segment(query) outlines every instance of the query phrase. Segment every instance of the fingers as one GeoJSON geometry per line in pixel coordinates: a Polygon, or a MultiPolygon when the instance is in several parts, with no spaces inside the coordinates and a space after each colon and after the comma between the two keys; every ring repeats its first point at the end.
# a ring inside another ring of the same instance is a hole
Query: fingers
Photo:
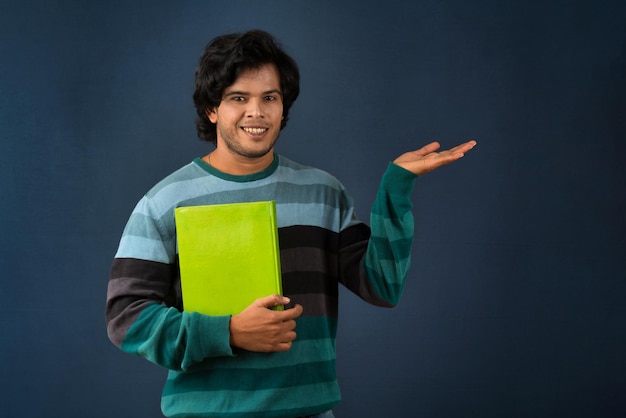
{"type": "Polygon", "coordinates": [[[295,331],[297,325],[295,319],[301,315],[303,310],[301,305],[296,305],[295,307],[284,311],[272,312],[276,319],[272,331],[269,331],[268,338],[269,336],[267,351],[287,351],[291,349],[293,342],[297,337],[297,333],[295,331]]]}
{"type": "MultiPolygon", "coordinates": [[[[434,151],[440,147],[433,149],[429,147],[431,145],[430,143],[428,147],[433,150],[430,153],[425,155],[425,157],[432,158],[447,158],[452,157],[459,158],[463,156],[467,152],[473,148],[476,144],[476,140],[472,140],[456,146],[450,149],[437,152],[434,151]]],[[[426,148],[427,147],[423,147],[420,151],[426,148]]]]}
{"type": "Polygon", "coordinates": [[[418,175],[422,175],[434,170],[444,165],[448,164],[461,158],[476,145],[476,140],[471,140],[445,151],[438,151],[440,144],[437,142],[433,142],[415,151],[405,153],[392,162],[397,165],[406,169],[418,175]]]}
{"type": "Polygon", "coordinates": [[[290,298],[286,297],[275,294],[269,296],[257,299],[255,302],[256,305],[267,308],[271,308],[280,305],[286,305],[290,303],[290,298]]]}
{"type": "Polygon", "coordinates": [[[465,153],[472,149],[476,144],[476,140],[471,140],[447,150],[437,152],[441,145],[437,142],[430,143],[417,150],[408,152],[402,155],[393,162],[408,163],[421,163],[424,159],[435,160],[442,159],[451,161],[463,157],[465,153]]]}
{"type": "Polygon", "coordinates": [[[278,327],[279,329],[276,336],[277,341],[273,348],[273,351],[287,351],[291,349],[293,341],[296,339],[297,335],[295,331],[296,327],[296,323],[295,319],[302,315],[303,309],[301,305],[297,304],[292,308],[281,312],[277,312],[277,317],[279,317],[281,322],[278,327]]]}
{"type": "MultiPolygon", "coordinates": [[[[439,155],[448,154],[455,154],[459,153],[463,154],[467,152],[473,148],[477,143],[475,140],[471,140],[456,146],[448,150],[438,152],[439,155]]],[[[425,155],[430,154],[436,151],[440,148],[440,144],[437,142],[433,142],[416,151],[419,155],[425,155]]]]}
{"type": "Polygon", "coordinates": [[[430,143],[415,151],[413,152],[417,155],[424,156],[436,151],[440,148],[440,145],[437,141],[430,143]]]}
{"type": "Polygon", "coordinates": [[[290,350],[292,346],[293,341],[288,341],[275,345],[272,350],[268,350],[268,351],[275,352],[285,352],[290,350]]]}
{"type": "Polygon", "coordinates": [[[296,304],[293,308],[278,312],[281,316],[283,320],[290,320],[295,319],[301,316],[303,312],[303,308],[300,304],[296,304]]]}
{"type": "MultiPolygon", "coordinates": [[[[271,308],[280,305],[287,305],[291,302],[290,298],[278,295],[272,295],[257,299],[254,304],[260,307],[267,308],[271,308]]],[[[303,307],[297,303],[293,308],[282,311],[277,311],[277,314],[281,316],[283,320],[295,319],[301,315],[303,311],[303,307]]]]}
{"type": "Polygon", "coordinates": [[[294,340],[298,337],[295,331],[296,325],[296,320],[290,320],[282,323],[282,329],[279,335],[279,342],[275,346],[275,351],[286,351],[290,349],[294,340]]]}
{"type": "Polygon", "coordinates": [[[459,145],[449,150],[449,151],[452,155],[461,154],[462,157],[466,152],[467,152],[471,150],[478,143],[474,140],[472,140],[465,143],[459,145]]]}

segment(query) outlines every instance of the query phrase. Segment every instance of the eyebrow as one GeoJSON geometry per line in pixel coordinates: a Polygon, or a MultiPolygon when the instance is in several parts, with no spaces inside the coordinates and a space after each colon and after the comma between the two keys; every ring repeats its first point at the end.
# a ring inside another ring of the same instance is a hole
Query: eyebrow
{"type": "MultiPolygon", "coordinates": [[[[232,96],[249,96],[250,94],[249,92],[243,91],[231,91],[226,93],[225,93],[223,97],[224,98],[232,96]]],[[[279,94],[282,98],[282,92],[278,89],[274,89],[263,92],[262,95],[277,94],[279,94]]]]}

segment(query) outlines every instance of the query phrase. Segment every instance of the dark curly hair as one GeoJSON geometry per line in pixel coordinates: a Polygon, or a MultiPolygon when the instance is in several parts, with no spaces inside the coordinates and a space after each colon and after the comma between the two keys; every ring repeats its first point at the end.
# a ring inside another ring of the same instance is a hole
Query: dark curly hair
{"type": "Polygon", "coordinates": [[[205,48],[195,73],[195,87],[193,95],[193,99],[198,117],[196,124],[198,136],[201,140],[216,143],[217,139],[216,126],[207,118],[206,109],[213,109],[219,106],[225,89],[232,85],[243,71],[259,68],[267,64],[274,64],[280,76],[283,104],[283,117],[281,125],[282,130],[286,125],[290,108],[298,96],[299,92],[299,72],[296,62],[284,52],[279,44],[270,33],[260,30],[253,30],[242,33],[228,34],[213,39],[205,48]]]}

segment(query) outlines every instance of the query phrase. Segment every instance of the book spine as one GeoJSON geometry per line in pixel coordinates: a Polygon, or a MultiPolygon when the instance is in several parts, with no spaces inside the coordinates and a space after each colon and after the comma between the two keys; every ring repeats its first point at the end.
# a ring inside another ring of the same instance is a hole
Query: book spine
{"type": "MultiPolygon", "coordinates": [[[[270,208],[270,212],[271,226],[273,233],[274,240],[273,245],[275,252],[275,256],[276,260],[274,264],[276,269],[275,274],[276,282],[276,288],[278,289],[279,295],[283,296],[282,281],[282,276],[280,256],[280,250],[278,234],[278,229],[276,209],[276,202],[271,200],[270,208]]],[[[275,310],[284,310],[284,305],[280,305],[275,308],[275,310]]]]}

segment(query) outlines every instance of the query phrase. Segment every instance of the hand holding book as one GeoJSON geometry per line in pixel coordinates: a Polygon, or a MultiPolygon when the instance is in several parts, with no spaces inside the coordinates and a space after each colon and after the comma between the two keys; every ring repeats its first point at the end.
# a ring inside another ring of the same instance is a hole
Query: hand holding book
{"type": "Polygon", "coordinates": [[[296,319],[302,314],[303,310],[302,306],[297,304],[292,308],[281,311],[277,311],[270,309],[279,305],[286,305],[290,302],[289,298],[277,295],[272,295],[258,299],[240,313],[231,317],[230,326],[231,339],[230,340],[231,346],[257,352],[271,352],[288,351],[291,347],[293,341],[296,337],[296,319]]]}

